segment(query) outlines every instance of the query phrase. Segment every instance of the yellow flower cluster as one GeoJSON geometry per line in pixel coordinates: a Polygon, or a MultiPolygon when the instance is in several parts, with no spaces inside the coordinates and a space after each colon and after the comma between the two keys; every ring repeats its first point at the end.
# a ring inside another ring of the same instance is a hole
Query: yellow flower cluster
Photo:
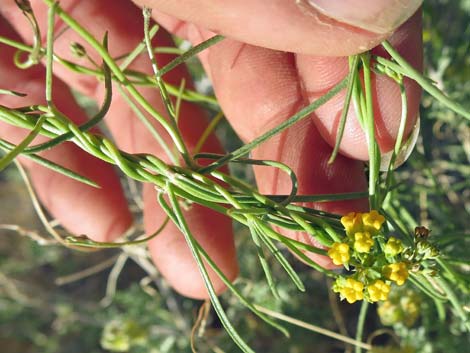
{"type": "Polygon", "coordinates": [[[385,266],[383,271],[386,278],[394,282],[398,285],[400,286],[404,284],[407,279],[409,275],[408,269],[406,264],[403,262],[399,262],[397,263],[393,263],[385,266]]]}
{"type": "Polygon", "coordinates": [[[389,293],[391,288],[389,284],[387,284],[381,280],[377,280],[367,287],[367,289],[370,301],[374,302],[387,300],[389,293]]]}
{"type": "Polygon", "coordinates": [[[346,299],[350,303],[365,299],[370,302],[386,301],[389,295],[393,281],[400,286],[408,279],[408,264],[400,261],[400,257],[395,257],[404,252],[403,242],[394,237],[390,237],[385,244],[381,243],[383,238],[379,234],[386,219],[376,211],[373,210],[367,213],[360,213],[352,212],[342,217],[341,222],[346,232],[346,237],[334,243],[327,253],[335,265],[343,265],[348,269],[352,265],[356,273],[349,276],[339,276],[336,281],[333,290],[341,295],[342,299],[346,299]],[[383,245],[374,248],[375,241],[383,245]],[[381,272],[381,276],[376,275],[381,272]]]}
{"type": "Polygon", "coordinates": [[[334,243],[328,252],[329,257],[330,257],[335,265],[342,265],[347,264],[350,258],[349,249],[349,245],[345,243],[334,243]]]}
{"type": "Polygon", "coordinates": [[[334,291],[337,292],[351,304],[355,302],[364,298],[363,292],[364,288],[364,284],[359,281],[355,280],[351,278],[343,279],[345,278],[338,278],[336,282],[334,287],[334,291]]]}
{"type": "Polygon", "coordinates": [[[341,218],[341,222],[343,225],[349,238],[353,240],[353,246],[354,250],[360,253],[369,253],[374,243],[373,236],[377,234],[381,228],[385,220],[385,218],[373,209],[370,213],[358,213],[352,212],[341,218]]]}

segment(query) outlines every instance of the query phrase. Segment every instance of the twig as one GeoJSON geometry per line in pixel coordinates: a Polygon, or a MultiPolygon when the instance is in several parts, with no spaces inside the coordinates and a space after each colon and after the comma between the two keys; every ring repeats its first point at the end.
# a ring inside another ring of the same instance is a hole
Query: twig
{"type": "Polygon", "coordinates": [[[69,275],[58,277],[55,280],[55,284],[59,286],[65,285],[80,280],[98,273],[113,265],[116,261],[120,255],[115,255],[110,258],[95,265],[85,269],[69,275]]]}
{"type": "Polygon", "coordinates": [[[312,324],[307,323],[280,313],[271,310],[261,306],[255,305],[258,310],[274,318],[290,323],[294,325],[325,336],[362,348],[368,350],[372,350],[372,345],[361,342],[340,334],[323,328],[312,324]]]}

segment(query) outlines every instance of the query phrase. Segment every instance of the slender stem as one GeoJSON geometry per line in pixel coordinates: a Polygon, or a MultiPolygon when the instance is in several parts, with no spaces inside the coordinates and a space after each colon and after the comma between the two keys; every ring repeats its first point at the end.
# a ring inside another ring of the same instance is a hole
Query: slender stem
{"type": "MultiPolygon", "coordinates": [[[[362,340],[365,323],[365,321],[369,304],[366,300],[362,301],[359,315],[357,325],[356,337],[355,338],[357,342],[361,342],[362,340]]],[[[362,347],[358,345],[356,345],[355,349],[355,353],[361,353],[361,349],[362,347]]]]}
{"type": "Polygon", "coordinates": [[[380,163],[380,152],[376,141],[373,102],[370,63],[370,54],[367,53],[360,55],[363,63],[364,80],[365,102],[365,116],[363,117],[365,120],[365,129],[368,147],[369,161],[369,200],[371,209],[378,209],[377,201],[376,188],[378,182],[380,163]]]}
{"type": "Polygon", "coordinates": [[[159,70],[152,45],[149,31],[151,15],[151,10],[144,7],[143,11],[144,21],[144,30],[145,42],[157,85],[166,110],[169,116],[169,125],[171,126],[171,130],[177,139],[174,141],[176,145],[180,145],[180,152],[186,164],[191,167],[195,165],[183,140],[177,125],[177,119],[173,103],[169,97],[166,87],[159,73],[159,70]]]}
{"type": "Polygon", "coordinates": [[[338,154],[343,135],[347,117],[349,110],[351,100],[353,93],[354,87],[357,77],[358,68],[359,60],[359,55],[354,56],[349,58],[349,69],[348,82],[346,90],[346,94],[340,119],[340,121],[337,132],[335,145],[332,153],[328,161],[328,164],[332,164],[336,158],[337,154],[338,154]]]}
{"type": "Polygon", "coordinates": [[[404,84],[403,80],[403,76],[400,75],[396,80],[398,84],[400,89],[401,103],[401,115],[399,128],[394,148],[389,164],[387,168],[387,172],[385,182],[385,190],[382,196],[382,200],[386,197],[388,193],[391,189],[392,177],[393,176],[392,171],[395,167],[396,160],[400,153],[402,146],[403,139],[407,121],[408,111],[408,101],[404,84]]]}
{"type": "Polygon", "coordinates": [[[197,264],[214,308],[227,332],[243,352],[254,353],[254,351],[247,345],[234,328],[227,317],[214,289],[212,281],[202,260],[201,255],[196,242],[190,230],[173,191],[171,185],[167,184],[167,191],[170,201],[172,209],[166,207],[165,210],[170,218],[172,218],[176,226],[180,229],[184,236],[187,244],[197,264]]]}
{"type": "Polygon", "coordinates": [[[217,114],[211,121],[201,135],[194,149],[193,153],[195,154],[199,153],[202,147],[207,140],[207,139],[214,130],[219,123],[224,117],[224,113],[221,111],[217,113],[217,114]]]}
{"type": "Polygon", "coordinates": [[[396,62],[400,65],[403,70],[403,74],[410,78],[414,80],[425,90],[431,95],[438,100],[443,104],[458,114],[470,120],[470,111],[467,111],[463,106],[447,97],[444,93],[435,86],[430,80],[425,77],[402,57],[398,52],[388,41],[383,41],[382,45],[385,49],[396,62]]]}
{"type": "Polygon", "coordinates": [[[200,43],[176,58],[162,68],[159,72],[159,76],[162,76],[172,70],[179,65],[185,62],[189,59],[193,57],[204,50],[222,41],[225,38],[221,35],[215,35],[207,40],[200,43]]]}
{"type": "MultiPolygon", "coordinates": [[[[25,69],[39,63],[42,55],[41,48],[41,32],[36,17],[32,8],[29,1],[24,1],[15,0],[17,6],[19,7],[30,24],[33,32],[33,45],[27,60],[26,62],[20,64],[19,67],[25,69]]],[[[15,54],[15,59],[21,53],[22,49],[19,50],[21,51],[15,54]]]]}
{"type": "MultiPolygon", "coordinates": [[[[99,79],[103,79],[103,73],[99,70],[97,70],[74,63],[58,56],[55,53],[53,56],[54,60],[73,72],[94,76],[99,79]]],[[[130,70],[122,70],[128,79],[128,82],[135,85],[144,86],[154,86],[156,82],[152,75],[148,75],[144,73],[130,70]]],[[[206,104],[212,106],[218,107],[218,102],[214,97],[205,95],[190,89],[185,89],[182,95],[183,99],[190,102],[194,102],[206,104]]],[[[1,36],[0,37],[0,42],[24,52],[32,52],[34,48],[23,43],[1,36]]],[[[176,96],[180,93],[179,88],[170,84],[166,83],[167,90],[171,95],[176,96]]],[[[45,53],[45,49],[41,47],[41,55],[45,53]]],[[[112,79],[122,83],[117,77],[113,77],[112,79]]],[[[155,50],[158,54],[160,48],[155,50]]],[[[14,62],[19,66],[21,64],[14,62]]]]}
{"type": "MultiPolygon", "coordinates": [[[[178,150],[182,155],[187,154],[186,147],[178,131],[176,131],[173,127],[142,95],[128,80],[122,70],[118,66],[103,46],[91,34],[69,15],[59,6],[57,6],[56,12],[65,23],[92,46],[104,60],[118,80],[123,84],[136,101],[162,125],[167,131],[173,140],[178,150]]],[[[51,0],[43,0],[47,5],[52,6],[55,2],[51,0]]]]}
{"type": "Polygon", "coordinates": [[[178,158],[163,137],[156,129],[139,108],[132,100],[128,95],[125,90],[121,85],[117,85],[117,89],[134,113],[138,118],[145,126],[150,133],[161,147],[173,165],[179,165],[179,161],[178,158]]]}
{"type": "Polygon", "coordinates": [[[16,146],[8,153],[4,157],[0,159],[0,172],[14,159],[23,152],[26,147],[30,144],[39,133],[42,126],[45,121],[46,117],[44,114],[37,122],[35,127],[30,132],[23,140],[23,141],[16,146]]]}
{"type": "Polygon", "coordinates": [[[443,279],[439,277],[436,277],[435,280],[439,286],[443,289],[452,305],[465,326],[468,332],[470,332],[470,319],[468,314],[463,307],[451,286],[443,279]]]}
{"type": "Polygon", "coordinates": [[[200,169],[200,173],[209,173],[214,170],[219,168],[223,165],[232,160],[239,158],[248,153],[267,140],[280,133],[304,118],[308,116],[317,109],[331,99],[343,89],[345,88],[348,80],[345,78],[339,83],[321,97],[276,127],[255,139],[253,141],[226,155],[217,161],[206,167],[200,169]]]}
{"type": "MultiPolygon", "coordinates": [[[[146,39],[144,38],[134,49],[133,51],[128,54],[125,58],[125,60],[121,63],[120,68],[120,69],[124,71],[128,66],[132,64],[132,63],[146,48],[146,39]]],[[[150,39],[154,39],[153,38],[157,33],[159,29],[159,25],[154,25],[149,31],[149,35],[150,39]]],[[[114,59],[117,60],[119,59],[114,59]]]]}
{"type": "Polygon", "coordinates": [[[135,245],[144,244],[151,240],[160,234],[164,229],[168,223],[170,217],[166,217],[164,221],[160,227],[153,233],[140,239],[132,240],[121,242],[101,242],[95,241],[87,237],[87,238],[70,236],[65,238],[65,242],[70,245],[88,248],[119,248],[125,246],[130,246],[135,245]]]}
{"type": "Polygon", "coordinates": [[[53,2],[48,11],[48,19],[47,38],[46,61],[46,101],[49,108],[53,109],[52,95],[53,77],[53,54],[54,36],[55,16],[58,5],[58,2],[53,2]]]}
{"type": "MultiPolygon", "coordinates": [[[[44,158],[34,154],[25,154],[24,157],[33,161],[38,164],[43,166],[56,172],[64,175],[70,178],[78,181],[85,184],[97,188],[101,188],[98,184],[90,179],[85,177],[66,168],[50,161],[44,158]]],[[[0,139],[0,148],[6,151],[9,151],[15,148],[15,145],[8,142],[0,139]]]]}
{"type": "Polygon", "coordinates": [[[348,337],[323,328],[312,324],[306,323],[302,321],[277,312],[271,310],[258,305],[255,306],[260,311],[275,318],[305,329],[338,340],[367,350],[371,350],[372,346],[361,341],[355,340],[348,337]]]}

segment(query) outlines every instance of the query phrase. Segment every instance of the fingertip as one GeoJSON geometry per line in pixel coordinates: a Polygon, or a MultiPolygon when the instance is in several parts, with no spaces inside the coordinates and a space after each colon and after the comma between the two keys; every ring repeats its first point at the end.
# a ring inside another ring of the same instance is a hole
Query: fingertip
{"type": "MultiPolygon", "coordinates": [[[[382,153],[386,153],[393,149],[399,132],[403,108],[400,88],[396,81],[387,76],[372,73],[371,84],[374,103],[373,107],[376,139],[382,153]]],[[[327,91],[336,85],[347,75],[349,68],[347,58],[327,58],[297,55],[296,62],[307,98],[311,101],[318,99],[327,91]]],[[[422,70],[421,15],[419,11],[410,20],[397,30],[389,40],[409,63],[419,70],[422,70]]],[[[317,110],[313,115],[313,121],[324,139],[331,147],[335,146],[346,93],[345,89],[317,110]]],[[[346,123],[339,150],[341,154],[359,160],[368,160],[369,156],[365,133],[358,120],[354,103],[351,103],[348,111],[346,123]]],[[[406,92],[407,110],[406,125],[404,137],[405,141],[415,125],[418,116],[421,93],[421,89],[417,83],[405,77],[404,84],[406,92]]],[[[372,54],[387,57],[387,53],[380,46],[372,50],[372,54]]]]}
{"type": "Polygon", "coordinates": [[[163,18],[165,27],[172,29],[177,22],[191,23],[200,28],[226,36],[232,39],[260,47],[289,52],[298,52],[313,55],[326,55],[331,56],[348,55],[371,48],[384,39],[384,35],[375,33],[345,24],[323,15],[310,7],[306,9],[300,1],[292,1],[238,0],[218,2],[207,0],[189,0],[182,2],[147,0],[132,0],[140,6],[147,6],[156,9],[156,20],[163,18]]]}

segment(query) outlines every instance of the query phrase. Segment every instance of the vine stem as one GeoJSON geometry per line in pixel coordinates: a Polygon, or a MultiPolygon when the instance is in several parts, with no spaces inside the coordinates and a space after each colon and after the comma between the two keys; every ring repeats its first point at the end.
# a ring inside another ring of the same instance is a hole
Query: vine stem
{"type": "MultiPolygon", "coordinates": [[[[364,329],[365,321],[369,304],[366,300],[362,301],[362,302],[360,311],[357,324],[356,339],[357,342],[361,342],[362,340],[363,333],[364,329]]],[[[355,349],[355,353],[361,353],[361,349],[362,347],[358,345],[356,345],[355,349]]]]}

